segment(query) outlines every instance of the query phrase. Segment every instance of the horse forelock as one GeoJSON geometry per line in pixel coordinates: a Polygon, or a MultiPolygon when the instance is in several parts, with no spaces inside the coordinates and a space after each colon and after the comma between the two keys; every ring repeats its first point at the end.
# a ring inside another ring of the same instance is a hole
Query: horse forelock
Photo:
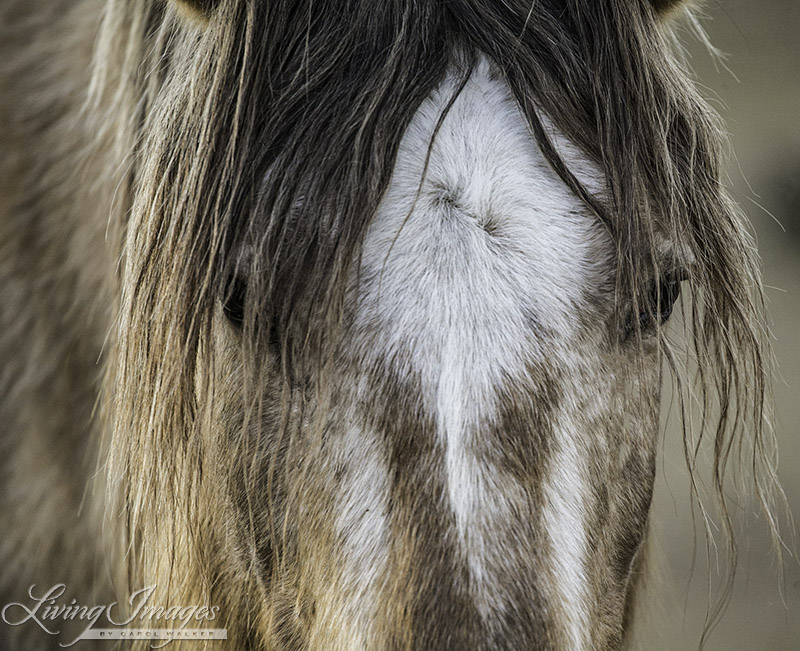
{"type": "MultiPolygon", "coordinates": [[[[672,267],[685,267],[694,298],[687,306],[706,407],[724,405],[715,436],[715,485],[720,493],[729,447],[747,415],[755,431],[757,462],[769,468],[761,442],[764,376],[757,268],[750,242],[718,179],[718,128],[674,59],[668,33],[648,4],[625,0],[545,2],[390,2],[378,13],[371,2],[248,3],[221,1],[203,24],[188,24],[148,2],[109,10],[134,15],[131,39],[147,43],[122,64],[130,68],[116,80],[131,99],[131,120],[138,120],[140,147],[133,169],[134,204],[127,227],[116,388],[114,466],[128,477],[128,501],[135,526],[154,533],[146,505],[153,495],[173,495],[173,505],[190,537],[201,539],[198,499],[174,484],[178,476],[199,492],[210,473],[197,463],[215,446],[213,396],[228,395],[237,382],[245,388],[226,418],[249,423],[237,444],[279,475],[300,434],[288,424],[304,408],[313,416],[335,401],[342,332],[348,332],[354,273],[361,283],[380,284],[381,266],[370,255],[370,235],[386,199],[403,138],[426,101],[437,92],[449,92],[432,124],[441,127],[485,55],[491,63],[489,75],[508,89],[546,160],[602,227],[593,238],[607,242],[617,314],[627,305],[638,315],[652,286],[672,267]],[[214,321],[235,277],[244,280],[243,327],[238,365],[216,370],[214,321]],[[600,189],[576,168],[557,132],[599,171],[600,189]],[[266,418],[283,432],[277,442],[259,432],[266,418]],[[276,385],[265,402],[264,382],[276,385]]],[[[486,393],[495,417],[495,440],[531,414],[511,398],[513,379],[503,361],[516,344],[491,341],[496,358],[475,357],[476,368],[443,365],[433,383],[410,346],[379,374],[404,380],[387,389],[384,416],[361,416],[344,448],[382,432],[385,442],[360,449],[368,466],[419,461],[440,479],[425,484],[429,493],[411,495],[412,480],[386,482],[382,472],[358,480],[375,485],[373,519],[346,524],[364,490],[345,487],[339,521],[355,539],[390,540],[392,522],[380,515],[391,501],[406,511],[448,498],[454,511],[432,513],[427,526],[443,525],[450,537],[439,544],[458,546],[470,530],[480,486],[495,480],[484,464],[454,457],[470,446],[451,437],[467,436],[486,393]],[[413,426],[432,436],[413,444],[402,437],[413,426]],[[431,453],[412,445],[445,449],[431,469],[431,453]],[[404,427],[401,406],[420,417],[404,427]]],[[[532,463],[542,463],[541,510],[568,532],[581,531],[587,515],[554,508],[566,476],[589,482],[566,418],[541,423],[559,442],[546,460],[547,443],[531,449],[532,463]],[[547,483],[548,463],[560,468],[562,481],[547,483]]],[[[452,331],[427,333],[448,359],[466,359],[487,340],[478,327],[464,344],[452,331]]],[[[545,359],[534,359],[540,371],[517,371],[553,406],[557,392],[545,359]]],[[[450,182],[440,188],[437,201],[451,215],[470,214],[469,198],[450,182]]],[[[569,570],[586,552],[579,536],[574,544],[536,562],[569,570]]],[[[536,335],[569,327],[555,302],[537,311],[536,335]]],[[[430,155],[416,171],[418,184],[436,172],[434,131],[420,144],[430,155]]],[[[263,487],[256,472],[227,459],[222,472],[243,472],[243,493],[263,487]]],[[[379,545],[364,553],[377,563],[402,563],[411,546],[393,556],[379,545]]],[[[577,601],[588,598],[587,576],[561,576],[577,601]]],[[[433,590],[443,603],[458,604],[461,597],[420,579],[419,590],[433,590]]],[[[478,581],[486,557],[475,557],[462,581],[478,581]]],[[[579,247],[588,217],[566,223],[579,247]]],[[[577,649],[585,621],[561,631],[577,649]]],[[[289,524],[267,523],[278,549],[289,524]]],[[[382,251],[386,263],[404,247],[401,239],[382,251]]],[[[429,557],[442,560],[457,552],[430,548],[429,557]]],[[[502,610],[499,595],[494,602],[463,607],[502,610]]],[[[108,19],[107,29],[120,33],[126,21],[108,19]]],[[[410,209],[395,226],[414,227],[410,209]]],[[[470,330],[454,311],[452,329],[470,330]]],[[[486,308],[463,299],[476,315],[486,308]]],[[[287,500],[275,478],[276,500],[287,500]]],[[[391,282],[376,293],[391,297],[391,282]]],[[[225,499],[208,499],[222,510],[225,499]]]]}

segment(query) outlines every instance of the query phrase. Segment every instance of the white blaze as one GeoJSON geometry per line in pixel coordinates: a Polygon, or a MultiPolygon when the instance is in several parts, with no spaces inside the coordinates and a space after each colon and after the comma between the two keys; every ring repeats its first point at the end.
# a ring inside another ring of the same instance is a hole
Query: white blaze
{"type": "MultiPolygon", "coordinates": [[[[491,76],[488,64],[481,63],[453,105],[436,138],[420,194],[414,202],[434,126],[456,86],[453,78],[423,103],[401,142],[392,181],[364,242],[361,297],[353,343],[377,359],[394,360],[398,373],[421,377],[424,407],[433,416],[445,455],[446,485],[463,553],[470,569],[475,601],[483,614],[504,609],[501,588],[493,584],[489,556],[496,560],[491,522],[510,518],[513,499],[524,499],[524,493],[500,494],[494,481],[496,470],[475,456],[474,449],[490,444],[479,433],[496,420],[498,386],[518,380],[523,387],[529,363],[545,364],[551,351],[545,350],[532,325],[554,334],[565,356],[576,343],[576,306],[582,305],[584,286],[595,279],[609,248],[605,234],[544,160],[504,82],[491,76]]],[[[554,434],[559,438],[544,489],[547,531],[558,581],[552,595],[568,614],[564,623],[572,649],[586,649],[585,524],[583,518],[584,475],[572,423],[558,415],[554,434]]],[[[567,143],[560,142],[561,151],[586,182],[596,187],[597,175],[567,143]]]]}

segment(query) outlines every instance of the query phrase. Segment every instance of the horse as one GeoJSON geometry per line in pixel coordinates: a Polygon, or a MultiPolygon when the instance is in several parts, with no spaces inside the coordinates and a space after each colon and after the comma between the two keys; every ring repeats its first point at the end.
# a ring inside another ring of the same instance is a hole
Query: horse
{"type": "MultiPolygon", "coordinates": [[[[765,495],[774,476],[765,417],[768,371],[758,257],[745,221],[720,181],[721,124],[695,87],[680,55],[676,26],[692,19],[691,8],[672,0],[296,0],[4,0],[0,12],[0,417],[2,423],[0,589],[3,605],[41,597],[50,585],[68,589],[74,614],[81,603],[133,608],[142,590],[164,609],[207,605],[235,649],[529,649],[582,651],[630,646],[646,563],[648,518],[655,474],[663,370],[674,372],[687,410],[697,401],[703,413],[699,431],[684,430],[687,460],[694,471],[697,438],[713,443],[712,479],[724,525],[729,524],[723,490],[728,462],[748,439],[755,485],[765,495]],[[671,336],[666,321],[681,307],[685,350],[671,336]]],[[[4,608],[3,648],[41,649],[60,640],[4,608]]],[[[172,640],[177,648],[220,648],[224,643],[172,640]]]]}

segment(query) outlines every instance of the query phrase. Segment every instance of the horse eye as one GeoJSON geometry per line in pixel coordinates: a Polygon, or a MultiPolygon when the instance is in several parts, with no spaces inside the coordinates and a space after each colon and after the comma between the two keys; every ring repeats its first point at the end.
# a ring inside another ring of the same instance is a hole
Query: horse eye
{"type": "Polygon", "coordinates": [[[659,285],[654,284],[649,297],[649,305],[639,313],[639,319],[642,330],[656,326],[655,319],[661,325],[665,323],[671,315],[675,304],[680,294],[680,285],[685,275],[676,272],[672,272],[662,276],[659,285]]]}
{"type": "Polygon", "coordinates": [[[244,322],[244,315],[247,286],[244,280],[235,276],[230,282],[223,298],[222,305],[224,313],[230,322],[235,326],[241,328],[244,322]]]}
{"type": "MultiPolygon", "coordinates": [[[[657,326],[666,323],[672,313],[680,293],[681,282],[686,279],[686,274],[680,271],[674,271],[663,275],[658,284],[654,283],[647,298],[638,315],[639,331],[643,333],[654,331],[657,326]]],[[[633,315],[626,322],[624,339],[629,339],[636,330],[633,315]]]]}

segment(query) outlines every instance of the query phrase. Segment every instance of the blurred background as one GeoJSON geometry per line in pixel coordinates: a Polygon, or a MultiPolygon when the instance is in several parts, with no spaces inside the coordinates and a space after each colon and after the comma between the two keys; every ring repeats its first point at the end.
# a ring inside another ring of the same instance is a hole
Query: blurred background
{"type": "MultiPolygon", "coordinates": [[[[791,511],[800,524],[800,0],[707,0],[701,3],[702,23],[713,45],[726,56],[720,63],[690,34],[685,35],[690,59],[706,97],[722,116],[730,133],[732,154],[727,162],[727,172],[734,195],[751,220],[760,248],[773,336],[774,353],[779,365],[774,384],[776,418],[774,423],[780,454],[779,473],[791,511]]],[[[697,649],[707,612],[709,575],[718,586],[714,555],[709,569],[702,523],[697,514],[692,515],[688,480],[675,414],[666,414],[668,421],[659,469],[653,512],[654,541],[659,581],[647,589],[647,604],[653,606],[639,648],[649,651],[679,651],[697,649]]],[[[800,651],[800,564],[794,552],[791,527],[784,518],[783,535],[793,555],[784,549],[784,578],[780,579],[779,566],[764,519],[758,517],[756,500],[737,502],[736,514],[740,555],[732,599],[719,625],[712,632],[704,648],[713,651],[800,651]]]]}

